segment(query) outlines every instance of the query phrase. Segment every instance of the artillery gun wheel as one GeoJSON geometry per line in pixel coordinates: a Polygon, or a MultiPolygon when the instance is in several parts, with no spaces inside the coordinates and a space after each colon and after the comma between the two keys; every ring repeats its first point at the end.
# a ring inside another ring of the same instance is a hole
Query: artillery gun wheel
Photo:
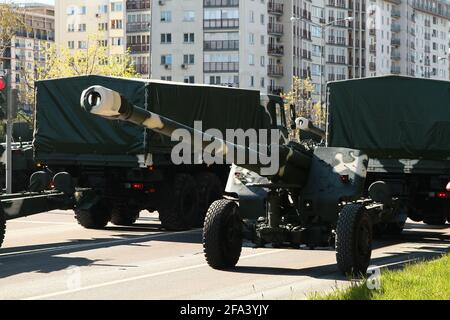
{"type": "Polygon", "coordinates": [[[372,247],[372,224],[370,216],[362,205],[356,204],[350,204],[344,206],[341,211],[337,222],[336,233],[336,256],[339,269],[345,274],[365,274],[370,262],[372,247]]]}
{"type": "Polygon", "coordinates": [[[191,228],[198,213],[198,195],[196,183],[193,177],[188,174],[177,174],[171,187],[166,186],[162,191],[162,195],[163,199],[162,203],[158,209],[161,226],[168,230],[175,231],[186,230],[191,228]]]}
{"type": "Polygon", "coordinates": [[[6,218],[2,208],[0,206],[0,246],[1,248],[4,239],[6,228],[6,218]]]}
{"type": "Polygon", "coordinates": [[[234,201],[222,199],[212,203],[206,215],[203,233],[203,245],[205,257],[207,262],[212,268],[219,269],[224,269],[234,267],[237,263],[241,254],[243,237],[243,227],[242,220],[239,215],[238,206],[234,201]]]}
{"type": "Polygon", "coordinates": [[[122,207],[116,207],[112,209],[111,214],[111,221],[114,225],[123,226],[130,226],[134,224],[139,217],[139,211],[137,208],[120,206],[122,207]]]}
{"type": "Polygon", "coordinates": [[[101,203],[94,204],[90,209],[79,209],[75,208],[75,217],[80,225],[88,229],[101,229],[105,227],[109,221],[111,217],[111,213],[109,208],[101,203]]]}
{"type": "Polygon", "coordinates": [[[195,220],[194,227],[203,227],[204,222],[206,214],[210,205],[215,201],[222,198],[223,192],[223,187],[221,182],[219,178],[215,174],[208,172],[203,172],[196,175],[196,180],[199,196],[198,210],[198,214],[195,220]]]}

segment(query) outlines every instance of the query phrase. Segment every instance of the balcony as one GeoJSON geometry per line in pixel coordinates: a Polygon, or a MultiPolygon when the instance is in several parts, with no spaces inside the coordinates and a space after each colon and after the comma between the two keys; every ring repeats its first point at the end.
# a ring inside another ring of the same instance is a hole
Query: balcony
{"type": "Polygon", "coordinates": [[[400,67],[398,66],[392,66],[391,69],[391,73],[394,74],[400,74],[400,67]]]}
{"type": "Polygon", "coordinates": [[[399,52],[391,51],[391,59],[397,61],[399,61],[401,57],[399,52]]]}
{"type": "Polygon", "coordinates": [[[204,29],[235,29],[239,28],[239,19],[207,19],[209,20],[204,20],[204,29]]]}
{"type": "Polygon", "coordinates": [[[239,72],[239,62],[205,62],[204,65],[204,72],[209,72],[207,73],[216,72],[239,72]]]}
{"type": "Polygon", "coordinates": [[[374,28],[370,28],[369,31],[369,35],[372,36],[376,36],[376,29],[374,28]]]}
{"type": "Polygon", "coordinates": [[[209,41],[204,41],[204,51],[238,51],[239,49],[239,40],[213,40],[209,41]]]}
{"type": "Polygon", "coordinates": [[[398,38],[392,38],[391,41],[391,45],[395,46],[399,46],[400,44],[400,39],[398,38]]]}
{"type": "Polygon", "coordinates": [[[397,33],[401,31],[401,26],[399,24],[395,23],[391,25],[391,31],[397,33]]]}
{"type": "Polygon", "coordinates": [[[392,9],[391,13],[391,17],[394,18],[400,18],[401,16],[400,10],[396,9],[392,9]]]}
{"type": "Polygon", "coordinates": [[[330,7],[334,7],[339,8],[346,9],[345,1],[341,0],[328,0],[326,4],[326,5],[330,7]]]}
{"type": "Polygon", "coordinates": [[[126,1],[126,7],[127,11],[142,10],[150,10],[151,8],[151,0],[130,0],[126,1]]]}
{"type": "Polygon", "coordinates": [[[269,44],[268,49],[268,54],[274,56],[283,56],[284,54],[284,46],[280,45],[269,44]]]}
{"type": "Polygon", "coordinates": [[[268,65],[268,75],[272,77],[282,77],[284,74],[284,70],[282,65],[268,65]]]}
{"type": "Polygon", "coordinates": [[[376,71],[376,63],[374,62],[370,62],[369,65],[369,70],[372,71],[376,71]]]}
{"type": "Polygon", "coordinates": [[[138,64],[134,66],[137,73],[142,74],[147,74],[149,73],[149,69],[147,64],[138,64]]]}
{"type": "Polygon", "coordinates": [[[276,2],[277,1],[269,1],[268,6],[268,12],[269,14],[278,15],[282,15],[284,12],[284,4],[276,2]]]}
{"type": "Polygon", "coordinates": [[[150,48],[149,44],[128,44],[127,47],[127,49],[130,49],[131,53],[131,54],[142,53],[149,53],[150,49],[150,48]]]}
{"type": "Polygon", "coordinates": [[[239,0],[204,0],[204,6],[205,8],[224,7],[239,7],[239,0]]]}
{"type": "Polygon", "coordinates": [[[284,92],[284,88],[281,86],[269,86],[268,88],[268,92],[271,94],[279,95],[284,92]]]}
{"type": "Polygon", "coordinates": [[[280,36],[283,35],[284,31],[283,26],[281,23],[268,23],[268,33],[272,35],[280,36]]]}
{"type": "Polygon", "coordinates": [[[144,22],[146,23],[127,23],[127,33],[142,32],[150,32],[150,27],[148,22],[144,22]]]}
{"type": "Polygon", "coordinates": [[[311,12],[304,9],[302,11],[302,15],[301,15],[304,20],[306,20],[311,21],[312,19],[311,12]]]}
{"type": "Polygon", "coordinates": [[[371,54],[375,54],[376,56],[376,46],[375,44],[371,44],[369,47],[369,51],[371,54]]]}

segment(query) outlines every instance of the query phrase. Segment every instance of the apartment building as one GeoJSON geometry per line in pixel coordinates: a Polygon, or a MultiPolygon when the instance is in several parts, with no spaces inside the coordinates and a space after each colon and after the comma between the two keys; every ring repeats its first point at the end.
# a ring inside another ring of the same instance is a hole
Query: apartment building
{"type": "Polygon", "coordinates": [[[448,66],[448,31],[450,19],[450,7],[447,2],[435,0],[395,0],[389,1],[377,0],[370,2],[370,16],[373,16],[369,41],[372,49],[368,54],[370,69],[369,75],[372,76],[392,73],[411,76],[445,80],[449,79],[448,66]]]}
{"type": "MultiPolygon", "coordinates": [[[[30,3],[32,4],[21,4],[16,5],[16,12],[23,17],[20,19],[25,22],[26,27],[17,30],[11,42],[11,47],[6,50],[3,58],[0,58],[0,69],[11,69],[12,75],[13,87],[18,88],[26,85],[27,79],[33,79],[33,73],[39,65],[45,63],[45,57],[42,53],[42,49],[48,46],[55,41],[54,22],[54,7],[47,5],[30,3]]],[[[24,105],[24,110],[30,110],[31,106],[24,105]]]]}
{"type": "Polygon", "coordinates": [[[267,55],[267,2],[263,0],[250,0],[246,1],[232,0],[187,0],[183,1],[165,0],[153,2],[152,11],[152,29],[154,33],[152,39],[152,77],[161,79],[193,83],[201,83],[239,87],[253,88],[265,91],[268,84],[268,68],[269,63],[267,55]]]}
{"type": "Polygon", "coordinates": [[[119,54],[123,54],[129,48],[132,60],[138,73],[142,74],[143,77],[148,77],[149,72],[150,54],[150,27],[151,19],[150,8],[151,10],[150,0],[132,0],[128,1],[122,0],[58,0],[55,5],[56,19],[56,43],[72,50],[83,49],[87,48],[89,41],[94,41],[88,36],[95,35],[100,44],[107,47],[110,55],[119,54]]]}
{"type": "Polygon", "coordinates": [[[0,69],[12,69],[13,86],[20,84],[23,79],[23,72],[29,70],[33,70],[39,63],[43,63],[45,58],[41,53],[41,49],[54,41],[54,11],[53,6],[39,4],[21,4],[16,6],[16,12],[23,17],[20,19],[25,22],[26,27],[17,30],[11,42],[11,47],[6,49],[4,57],[0,59],[0,69]]]}
{"type": "Polygon", "coordinates": [[[204,0],[131,0],[127,1],[111,0],[59,0],[56,5],[57,19],[57,41],[74,49],[85,47],[87,34],[100,31],[112,54],[130,48],[137,71],[146,76],[151,73],[152,78],[185,82],[214,84],[257,89],[264,92],[277,93],[289,91],[294,76],[311,78],[316,88],[312,96],[314,101],[324,100],[326,94],[324,84],[328,81],[391,74],[396,74],[443,79],[449,79],[447,55],[448,47],[449,5],[443,0],[204,0]]]}

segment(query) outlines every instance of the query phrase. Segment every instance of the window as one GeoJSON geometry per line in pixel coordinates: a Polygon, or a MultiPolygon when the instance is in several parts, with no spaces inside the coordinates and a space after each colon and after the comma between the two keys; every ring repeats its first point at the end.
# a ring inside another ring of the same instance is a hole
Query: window
{"type": "Polygon", "coordinates": [[[86,49],[87,47],[87,42],[85,41],[78,41],[78,48],[81,49],[86,49]]]}
{"type": "Polygon", "coordinates": [[[68,32],[74,32],[75,30],[75,25],[73,24],[69,24],[68,27],[68,32]]]}
{"type": "Polygon", "coordinates": [[[78,27],[78,31],[81,32],[86,32],[86,24],[79,24],[78,27]]]}
{"type": "Polygon", "coordinates": [[[171,22],[172,20],[171,11],[162,11],[161,13],[161,17],[160,21],[163,22],[171,22]]]}
{"type": "Polygon", "coordinates": [[[183,20],[184,21],[190,22],[195,21],[195,12],[193,11],[184,11],[183,20]]]}
{"type": "Polygon", "coordinates": [[[254,76],[250,76],[249,86],[252,87],[254,87],[254,76]]]}
{"type": "Polygon", "coordinates": [[[107,31],[108,29],[108,23],[99,23],[98,26],[98,31],[107,31]]]}
{"type": "Polygon", "coordinates": [[[74,41],[68,41],[68,48],[70,49],[74,49],[75,46],[74,41]]]}
{"type": "Polygon", "coordinates": [[[170,76],[161,76],[161,80],[168,81],[172,81],[172,77],[170,76]]]}
{"type": "Polygon", "coordinates": [[[168,55],[161,55],[161,65],[171,65],[172,63],[172,55],[170,54],[166,54],[168,55]]]}
{"type": "Polygon", "coordinates": [[[111,21],[111,29],[121,29],[123,28],[123,24],[121,19],[114,19],[112,20],[111,21]]]}
{"type": "Polygon", "coordinates": [[[195,58],[194,54],[185,54],[183,57],[183,63],[186,64],[194,64],[195,62],[195,58]]]}
{"type": "Polygon", "coordinates": [[[194,43],[195,39],[195,37],[194,33],[184,33],[184,43],[194,43]]]}
{"type": "Polygon", "coordinates": [[[114,12],[121,12],[122,10],[122,3],[120,2],[115,2],[111,3],[111,11],[114,12]]]}
{"type": "Polygon", "coordinates": [[[184,79],[184,83],[195,83],[195,77],[193,76],[185,76],[184,79]]]}
{"type": "Polygon", "coordinates": [[[248,57],[249,61],[249,65],[254,65],[254,55],[253,54],[249,54],[248,57]]]}
{"type": "Polygon", "coordinates": [[[171,33],[165,33],[161,34],[161,43],[164,44],[168,44],[172,43],[172,37],[171,33]]]}
{"type": "Polygon", "coordinates": [[[99,5],[97,9],[97,13],[100,14],[104,14],[108,12],[108,6],[106,5],[99,5]]]}
{"type": "Polygon", "coordinates": [[[75,9],[76,11],[75,7],[71,6],[72,7],[68,7],[66,13],[67,11],[67,15],[74,15],[75,13],[75,9]]]}
{"type": "Polygon", "coordinates": [[[85,15],[87,11],[86,12],[86,7],[84,6],[80,7],[78,9],[78,14],[81,15],[85,15]]]}
{"type": "Polygon", "coordinates": [[[123,39],[122,37],[112,37],[111,40],[113,46],[120,46],[124,44],[123,39]]]}

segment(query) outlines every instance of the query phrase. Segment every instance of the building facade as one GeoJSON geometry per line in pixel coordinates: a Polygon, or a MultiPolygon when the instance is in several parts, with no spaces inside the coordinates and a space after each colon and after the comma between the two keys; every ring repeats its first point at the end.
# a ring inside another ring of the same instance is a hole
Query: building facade
{"type": "Polygon", "coordinates": [[[56,4],[56,24],[57,42],[75,49],[85,47],[87,34],[100,32],[112,54],[130,49],[137,69],[143,76],[166,80],[212,84],[257,89],[264,92],[277,93],[289,91],[293,77],[311,78],[315,88],[312,97],[315,102],[325,98],[324,84],[328,81],[392,74],[397,74],[438,79],[449,79],[448,65],[449,5],[443,0],[206,0],[128,0],[58,0],[56,4]]]}
{"type": "Polygon", "coordinates": [[[58,0],[55,5],[56,19],[56,43],[72,50],[84,49],[89,45],[89,41],[94,41],[89,37],[95,35],[96,40],[102,45],[107,47],[110,55],[123,54],[128,50],[138,73],[145,77],[149,77],[150,49],[150,28],[151,20],[150,7],[151,0],[132,0],[128,1],[122,0],[58,0]]]}
{"type": "Polygon", "coordinates": [[[37,66],[46,60],[41,50],[55,41],[54,22],[54,10],[53,6],[38,4],[24,4],[16,6],[16,11],[20,16],[26,27],[24,27],[17,31],[11,42],[11,47],[6,50],[5,56],[2,60],[2,69],[11,69],[12,75],[13,87],[17,87],[24,81],[27,76],[27,72],[33,71],[37,66]]]}

